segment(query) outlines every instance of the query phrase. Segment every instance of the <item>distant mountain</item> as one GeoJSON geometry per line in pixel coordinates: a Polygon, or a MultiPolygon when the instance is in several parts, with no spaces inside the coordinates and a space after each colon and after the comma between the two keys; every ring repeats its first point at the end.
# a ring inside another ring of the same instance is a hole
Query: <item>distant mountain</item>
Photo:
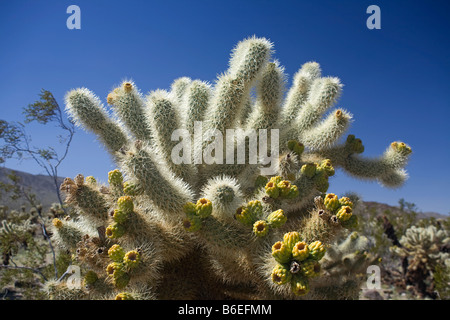
{"type": "MultiPolygon", "coordinates": [[[[364,207],[363,211],[370,212],[370,211],[375,212],[378,214],[382,214],[386,211],[390,211],[392,213],[397,215],[402,214],[402,212],[400,208],[396,206],[392,206],[387,204],[377,202],[369,201],[363,201],[362,205],[364,207]]],[[[439,213],[433,212],[419,212],[418,210],[417,215],[417,219],[420,219],[433,217],[437,219],[445,219],[449,217],[449,215],[444,215],[439,213]]]]}
{"type": "MultiPolygon", "coordinates": [[[[11,183],[7,176],[13,171],[14,171],[21,181],[21,185],[26,188],[30,187],[30,192],[36,195],[37,199],[41,203],[45,210],[50,207],[52,203],[58,203],[55,186],[53,179],[46,175],[35,175],[20,171],[8,169],[9,168],[0,167],[0,183],[11,183]]],[[[2,190],[0,193],[2,196],[0,199],[0,204],[5,205],[12,209],[18,210],[23,204],[28,208],[30,207],[25,198],[20,198],[16,200],[10,199],[9,195],[2,190]]],[[[62,182],[64,178],[57,178],[58,187],[62,182]]]]}

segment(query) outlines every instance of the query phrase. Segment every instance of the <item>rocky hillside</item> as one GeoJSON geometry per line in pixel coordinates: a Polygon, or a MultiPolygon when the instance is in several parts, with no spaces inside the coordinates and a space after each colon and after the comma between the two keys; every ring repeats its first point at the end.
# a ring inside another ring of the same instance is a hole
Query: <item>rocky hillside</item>
{"type": "MultiPolygon", "coordinates": [[[[402,210],[397,206],[393,206],[386,204],[377,202],[367,201],[363,201],[363,207],[366,209],[361,211],[369,212],[377,214],[376,215],[385,213],[387,211],[395,215],[401,214],[402,210]]],[[[444,219],[449,217],[449,216],[434,212],[424,212],[416,211],[417,213],[417,219],[420,219],[433,217],[437,219],[444,219]]]]}
{"type": "MultiPolygon", "coordinates": [[[[19,171],[14,171],[19,178],[23,187],[27,192],[35,194],[39,202],[40,201],[44,208],[49,208],[52,203],[58,202],[55,186],[53,179],[46,175],[35,175],[19,171]]],[[[11,209],[18,210],[23,205],[30,206],[24,197],[14,200],[10,199],[10,194],[4,192],[2,189],[0,192],[1,197],[0,200],[0,204],[7,206],[11,209]]],[[[13,171],[10,169],[0,167],[0,185],[4,183],[9,185],[12,181],[8,179],[8,175],[13,171]]],[[[58,185],[62,184],[63,178],[58,178],[58,185]]]]}

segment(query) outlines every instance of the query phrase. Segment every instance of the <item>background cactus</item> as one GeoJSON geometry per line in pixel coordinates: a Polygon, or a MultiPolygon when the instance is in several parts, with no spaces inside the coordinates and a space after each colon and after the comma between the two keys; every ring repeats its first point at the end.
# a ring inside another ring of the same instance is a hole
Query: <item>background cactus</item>
{"type": "Polygon", "coordinates": [[[400,239],[401,246],[396,246],[392,247],[392,251],[399,255],[400,257],[409,259],[404,281],[406,285],[417,294],[434,298],[434,287],[433,277],[435,272],[440,269],[447,270],[450,265],[450,255],[446,248],[450,243],[450,237],[447,230],[443,229],[439,229],[432,225],[426,227],[419,227],[413,226],[406,230],[405,234],[400,239]]]}
{"type": "Polygon", "coordinates": [[[42,206],[38,205],[28,210],[23,206],[18,210],[9,210],[4,206],[0,206],[0,251],[1,255],[0,266],[0,287],[4,294],[5,299],[15,298],[32,299],[45,299],[46,297],[42,290],[44,282],[48,279],[55,276],[55,269],[59,272],[64,272],[67,268],[69,257],[63,249],[52,265],[52,254],[43,230],[43,224],[51,224],[52,219],[59,220],[55,217],[60,217],[64,215],[64,212],[59,204],[53,202],[48,211],[43,211],[42,206]]]}
{"type": "MultiPolygon", "coordinates": [[[[96,134],[119,167],[109,174],[109,185],[103,185],[79,175],[74,179],[66,178],[60,189],[67,194],[67,202],[76,208],[78,216],[66,221],[55,221],[54,233],[62,247],[71,249],[75,264],[81,265],[87,285],[75,294],[58,294],[61,284],[47,286],[52,295],[58,297],[100,299],[114,297],[121,299],[140,298],[281,298],[324,297],[321,266],[325,252],[329,251],[341,260],[347,249],[337,247],[336,241],[357,223],[350,199],[328,194],[329,180],[338,168],[358,177],[377,180],[387,187],[399,187],[407,177],[404,167],[412,150],[402,142],[393,142],[381,157],[372,159],[360,156],[364,149],[361,140],[352,135],[340,142],[351,122],[353,116],[341,107],[331,110],[341,94],[342,84],[337,77],[323,77],[318,62],[306,62],[295,75],[292,86],[283,99],[286,74],[277,61],[272,59],[273,45],[267,39],[252,37],[238,43],[232,52],[229,69],[218,78],[214,86],[184,77],[175,80],[170,91],[156,90],[144,97],[133,82],[126,81],[108,95],[107,103],[112,106],[115,116],[111,118],[99,98],[86,88],[71,90],[66,97],[66,109],[78,125],[96,134]],[[172,134],[177,128],[190,135],[180,140],[172,134]],[[253,133],[261,129],[278,129],[266,135],[253,133]],[[256,159],[249,157],[257,142],[259,148],[256,159]],[[116,245],[129,255],[120,260],[116,245]],[[225,135],[228,129],[236,129],[236,136],[225,135]],[[65,226],[68,231],[65,238],[61,232],[65,226]],[[268,171],[267,165],[271,165],[275,170],[268,171]],[[175,163],[180,157],[186,161],[175,163]]],[[[353,256],[345,266],[351,273],[360,272],[368,260],[353,256]]],[[[347,290],[344,286],[341,298],[355,297],[354,287],[347,290]]],[[[329,268],[327,278],[334,278],[333,268],[329,268]]]]}
{"type": "Polygon", "coordinates": [[[324,274],[317,286],[315,299],[356,299],[360,293],[361,286],[366,279],[367,273],[367,268],[371,265],[377,265],[379,261],[379,257],[370,253],[369,250],[372,245],[367,237],[360,235],[356,232],[351,232],[346,238],[335,244],[329,249],[323,259],[322,266],[324,274]]]}

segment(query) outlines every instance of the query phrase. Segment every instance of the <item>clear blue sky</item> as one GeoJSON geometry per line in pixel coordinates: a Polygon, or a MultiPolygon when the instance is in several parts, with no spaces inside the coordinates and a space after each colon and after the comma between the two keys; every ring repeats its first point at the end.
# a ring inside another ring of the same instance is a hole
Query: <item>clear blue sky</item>
{"type": "MultiPolygon", "coordinates": [[[[396,190],[384,189],[375,182],[358,181],[339,171],[332,179],[330,191],[338,193],[355,190],[367,201],[379,201],[395,205],[401,197],[416,204],[423,211],[449,212],[450,168],[449,128],[450,110],[450,1],[313,0],[305,1],[258,0],[206,1],[99,1],[65,1],[17,0],[0,2],[0,120],[20,121],[22,108],[37,99],[41,88],[49,89],[62,105],[65,93],[72,88],[86,86],[104,100],[111,89],[127,78],[132,78],[144,93],[158,88],[167,89],[174,79],[183,76],[213,82],[218,74],[226,70],[230,51],[237,42],[251,35],[268,38],[275,43],[276,56],[291,77],[304,62],[312,60],[319,62],[325,75],[338,76],[346,86],[338,104],[353,113],[355,121],[349,132],[363,139],[366,157],[380,155],[392,141],[403,140],[412,146],[413,154],[407,169],[410,177],[405,186],[396,190]],[[81,30],[69,30],[66,26],[66,7],[76,3],[81,9],[81,30]],[[367,7],[373,3],[381,7],[381,30],[370,30],[366,28],[367,7]]],[[[60,169],[60,175],[72,177],[79,173],[95,176],[102,181],[106,180],[107,172],[115,167],[94,136],[78,129],[68,157],[60,169]]],[[[31,126],[29,130],[35,144],[54,140],[55,129],[51,127],[31,126]]],[[[32,161],[10,162],[5,166],[33,173],[44,173],[32,161]]]]}

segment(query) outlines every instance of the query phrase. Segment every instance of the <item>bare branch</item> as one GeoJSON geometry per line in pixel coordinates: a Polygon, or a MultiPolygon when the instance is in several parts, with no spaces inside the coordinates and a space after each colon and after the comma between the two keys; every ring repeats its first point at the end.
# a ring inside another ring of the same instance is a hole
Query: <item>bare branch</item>
{"type": "Polygon", "coordinates": [[[33,271],[33,272],[38,274],[42,277],[44,281],[47,281],[47,279],[43,273],[38,269],[42,269],[46,267],[33,268],[22,266],[16,266],[4,265],[0,265],[0,268],[9,269],[27,270],[33,271]]]}

